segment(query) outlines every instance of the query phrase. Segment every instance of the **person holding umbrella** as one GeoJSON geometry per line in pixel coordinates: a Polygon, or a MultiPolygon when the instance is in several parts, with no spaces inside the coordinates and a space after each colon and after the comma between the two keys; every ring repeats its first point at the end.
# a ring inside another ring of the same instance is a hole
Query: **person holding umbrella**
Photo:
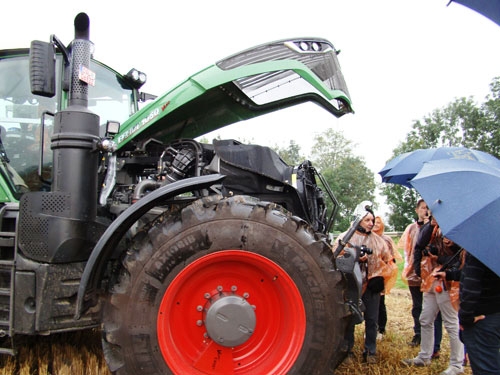
{"type": "Polygon", "coordinates": [[[441,312],[442,319],[448,334],[450,345],[450,358],[449,367],[439,375],[455,375],[463,373],[464,347],[458,336],[459,326],[457,308],[454,307],[454,299],[458,300],[458,293],[457,286],[434,279],[433,272],[436,268],[453,261],[458,261],[459,257],[454,255],[462,249],[451,240],[442,237],[440,229],[433,217],[420,231],[415,250],[422,253],[422,261],[416,268],[416,273],[422,275],[423,307],[420,319],[422,335],[421,348],[416,358],[402,360],[404,365],[428,366],[432,357],[432,350],[434,346],[434,322],[438,313],[441,312]]]}
{"type": "Polygon", "coordinates": [[[483,263],[467,251],[463,269],[451,268],[444,270],[437,270],[432,274],[439,280],[460,280],[460,300],[459,319],[461,332],[460,336],[466,348],[472,370],[474,375],[500,374],[500,277],[483,263]]]}
{"type": "MultiPolygon", "coordinates": [[[[414,327],[413,325],[414,335],[409,345],[415,347],[420,345],[421,339],[421,334],[420,315],[422,310],[423,296],[421,289],[421,285],[422,281],[420,275],[416,275],[414,265],[415,245],[421,228],[429,219],[429,210],[427,204],[423,199],[418,199],[415,209],[417,216],[416,221],[408,225],[402,235],[398,243],[398,248],[403,248],[404,252],[404,266],[402,274],[402,278],[408,285],[412,301],[412,307],[411,312],[413,319],[414,327]]],[[[435,344],[433,354],[434,359],[439,358],[440,345],[442,337],[442,323],[440,313],[435,322],[435,344]]]]}

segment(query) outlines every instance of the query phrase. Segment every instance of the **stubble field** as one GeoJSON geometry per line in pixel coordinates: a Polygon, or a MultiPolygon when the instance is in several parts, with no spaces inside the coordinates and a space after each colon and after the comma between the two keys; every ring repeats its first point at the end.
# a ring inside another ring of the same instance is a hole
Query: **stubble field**
{"type": "MultiPolygon", "coordinates": [[[[413,335],[413,322],[411,314],[411,298],[407,287],[399,277],[394,289],[385,298],[388,315],[388,320],[386,328],[387,333],[377,345],[378,363],[369,365],[362,362],[364,324],[357,325],[355,334],[356,340],[354,351],[356,358],[352,363],[340,365],[333,375],[437,375],[448,367],[449,355],[449,345],[448,336],[443,326],[443,336],[440,359],[432,361],[431,365],[425,368],[413,367],[407,367],[401,364],[402,359],[416,357],[420,348],[412,348],[408,344],[413,335]]],[[[103,358],[99,330],[94,330],[60,334],[47,337],[37,337],[21,345],[17,356],[0,355],[0,375],[111,375],[103,358]]],[[[464,370],[464,375],[473,375],[468,365],[464,370]]],[[[402,269],[402,262],[398,262],[400,276],[402,269]]]]}
{"type": "MultiPolygon", "coordinates": [[[[4,355],[0,356],[0,374],[5,375],[110,375],[101,352],[100,335],[99,331],[84,331],[86,332],[68,333],[46,337],[39,337],[21,345],[18,356],[14,357],[4,355]]],[[[343,364],[336,370],[335,375],[423,375],[438,374],[446,368],[449,360],[449,350],[448,337],[444,329],[443,336],[441,358],[432,362],[431,366],[427,368],[408,368],[401,364],[402,359],[415,356],[418,352],[418,348],[412,348],[407,345],[412,336],[411,299],[407,289],[402,288],[391,291],[393,292],[385,297],[388,313],[387,333],[382,340],[378,342],[378,363],[373,365],[364,364],[361,357],[364,331],[363,324],[357,326],[356,331],[355,361],[349,365],[343,364]]],[[[465,375],[472,375],[470,368],[466,366],[465,375]]]]}

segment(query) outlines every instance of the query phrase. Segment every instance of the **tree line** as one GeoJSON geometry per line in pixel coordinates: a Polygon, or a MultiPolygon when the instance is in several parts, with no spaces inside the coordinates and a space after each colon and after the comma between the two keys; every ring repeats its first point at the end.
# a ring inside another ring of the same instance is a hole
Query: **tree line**
{"type": "MultiPolygon", "coordinates": [[[[498,158],[500,153],[500,77],[495,77],[490,84],[490,92],[483,103],[476,103],[472,97],[457,98],[444,107],[435,110],[413,123],[409,132],[393,151],[391,159],[399,154],[413,150],[446,146],[451,147],[461,146],[486,152],[498,158]]],[[[375,200],[375,173],[367,168],[364,158],[353,155],[353,142],[345,138],[342,132],[329,129],[323,133],[315,136],[310,160],[325,178],[339,201],[339,210],[333,231],[343,231],[350,225],[351,215],[356,205],[363,200],[375,200]]],[[[388,228],[401,232],[415,217],[414,208],[419,197],[416,190],[393,184],[382,184],[381,189],[390,211],[387,220],[388,228]]],[[[298,165],[305,159],[297,143],[291,140],[287,147],[281,148],[277,146],[273,147],[285,162],[291,165],[298,165]]]]}
{"type": "MultiPolygon", "coordinates": [[[[352,219],[352,213],[357,204],[364,200],[375,201],[375,192],[376,186],[372,171],[367,168],[364,158],[353,154],[353,142],[345,137],[343,132],[332,129],[328,129],[314,137],[310,159],[313,165],[324,177],[338,200],[339,205],[333,231],[338,232],[343,231],[348,228],[352,219]],[[352,173],[353,169],[357,173],[352,173]]],[[[291,139],[288,147],[282,148],[275,146],[274,148],[285,162],[290,165],[298,165],[307,158],[300,153],[300,146],[291,139]]],[[[334,208],[329,206],[329,213],[334,208]]],[[[332,202],[327,202],[328,206],[332,202]]]]}

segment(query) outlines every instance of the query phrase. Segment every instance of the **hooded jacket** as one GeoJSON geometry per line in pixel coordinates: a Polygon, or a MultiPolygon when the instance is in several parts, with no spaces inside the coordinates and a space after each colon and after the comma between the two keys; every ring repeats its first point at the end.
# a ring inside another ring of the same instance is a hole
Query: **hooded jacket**
{"type": "MultiPolygon", "coordinates": [[[[390,264],[393,258],[390,251],[388,249],[385,241],[381,237],[374,233],[370,232],[366,233],[358,229],[353,235],[349,241],[349,246],[365,246],[372,250],[372,254],[367,255],[368,260],[360,264],[363,275],[363,291],[365,290],[368,280],[375,277],[380,276],[384,277],[384,279],[388,277],[393,273],[390,264]]],[[[340,234],[336,242],[344,237],[347,232],[340,234]]]]}

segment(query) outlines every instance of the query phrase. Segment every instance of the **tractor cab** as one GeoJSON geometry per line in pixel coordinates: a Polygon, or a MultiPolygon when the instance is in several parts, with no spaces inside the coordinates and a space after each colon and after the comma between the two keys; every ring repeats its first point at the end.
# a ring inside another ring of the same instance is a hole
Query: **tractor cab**
{"type": "MultiPolygon", "coordinates": [[[[50,97],[32,94],[30,86],[29,65],[29,49],[0,50],[0,139],[1,171],[8,186],[2,186],[4,191],[0,196],[0,201],[17,200],[24,191],[50,191],[52,164],[51,140],[54,124],[54,114],[67,106],[67,91],[61,89],[62,79],[56,78],[55,96],[50,97]]],[[[95,74],[96,84],[89,87],[88,108],[101,118],[101,136],[105,136],[105,123],[108,119],[122,123],[138,110],[138,91],[132,80],[133,70],[128,76],[123,76],[106,66],[92,59],[90,69],[95,74]]],[[[61,77],[64,60],[62,54],[56,54],[56,77],[61,77]]]]}

